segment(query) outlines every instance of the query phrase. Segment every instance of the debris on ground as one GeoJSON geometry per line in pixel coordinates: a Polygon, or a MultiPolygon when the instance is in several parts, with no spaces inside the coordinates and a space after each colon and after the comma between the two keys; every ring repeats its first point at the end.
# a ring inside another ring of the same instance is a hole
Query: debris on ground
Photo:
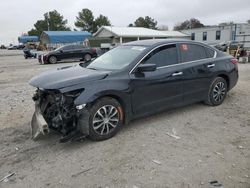
{"type": "Polygon", "coordinates": [[[223,185],[216,180],[215,181],[211,181],[210,184],[215,187],[223,188],[223,185]]]}
{"type": "Polygon", "coordinates": [[[173,127],[172,132],[172,133],[167,132],[166,134],[171,137],[172,137],[176,139],[180,139],[182,137],[177,136],[176,133],[175,129],[173,127]]]}
{"type": "Polygon", "coordinates": [[[157,163],[155,164],[161,165],[161,162],[157,160],[152,160],[152,162],[157,163]]]}
{"type": "Polygon", "coordinates": [[[243,146],[239,145],[238,147],[239,149],[243,149],[243,146]]]}
{"type": "Polygon", "coordinates": [[[10,177],[13,177],[11,176],[15,175],[15,173],[9,173],[9,174],[3,177],[0,181],[1,182],[8,182],[10,177]]]}
{"type": "Polygon", "coordinates": [[[75,174],[71,175],[71,177],[75,177],[79,176],[79,175],[89,171],[93,169],[94,168],[88,168],[90,169],[86,169],[75,174]]]}
{"type": "Polygon", "coordinates": [[[213,152],[222,158],[223,159],[225,159],[222,153],[218,152],[213,152]]]}
{"type": "Polygon", "coordinates": [[[217,152],[215,152],[215,154],[223,156],[222,155],[224,154],[217,152]]]}

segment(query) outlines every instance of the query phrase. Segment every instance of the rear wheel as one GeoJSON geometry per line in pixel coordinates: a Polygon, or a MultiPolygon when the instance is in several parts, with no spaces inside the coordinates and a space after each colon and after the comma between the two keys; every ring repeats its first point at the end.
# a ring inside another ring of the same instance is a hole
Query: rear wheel
{"type": "Polygon", "coordinates": [[[90,54],[85,54],[84,57],[84,61],[90,61],[92,57],[91,56],[90,54]]]}
{"type": "Polygon", "coordinates": [[[222,104],[224,100],[226,97],[228,88],[227,87],[227,83],[225,79],[221,77],[216,77],[212,83],[211,83],[208,94],[207,99],[205,102],[207,104],[212,106],[216,106],[222,104]]]}
{"type": "Polygon", "coordinates": [[[57,58],[54,56],[50,56],[49,59],[49,63],[53,64],[57,63],[57,58]]]}
{"type": "Polygon", "coordinates": [[[97,101],[93,106],[90,111],[89,126],[89,135],[90,139],[95,140],[103,140],[108,139],[112,137],[118,132],[121,127],[123,123],[123,111],[122,107],[118,101],[114,99],[109,97],[105,97],[97,101]]]}

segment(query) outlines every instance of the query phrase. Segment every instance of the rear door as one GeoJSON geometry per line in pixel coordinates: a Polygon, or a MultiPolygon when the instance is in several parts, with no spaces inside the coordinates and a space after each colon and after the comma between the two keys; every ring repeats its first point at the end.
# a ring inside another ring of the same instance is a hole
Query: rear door
{"type": "Polygon", "coordinates": [[[204,100],[207,96],[208,89],[213,75],[215,65],[215,59],[213,58],[215,51],[201,45],[194,43],[188,44],[190,43],[180,43],[178,47],[181,59],[180,60],[182,65],[183,71],[183,100],[185,104],[193,103],[194,102],[204,100]]]}
{"type": "Polygon", "coordinates": [[[64,46],[61,53],[61,59],[71,59],[74,55],[74,45],[66,45],[68,46],[64,46]]]}
{"type": "Polygon", "coordinates": [[[84,57],[84,53],[85,47],[82,45],[75,45],[75,58],[83,58],[84,57]]]}
{"type": "Polygon", "coordinates": [[[138,116],[151,113],[176,106],[182,105],[182,68],[178,64],[179,61],[177,49],[175,44],[162,46],[152,51],[148,56],[144,58],[141,63],[157,64],[157,69],[152,72],[146,72],[142,73],[134,72],[131,75],[132,100],[133,110],[134,114],[138,116]]]}

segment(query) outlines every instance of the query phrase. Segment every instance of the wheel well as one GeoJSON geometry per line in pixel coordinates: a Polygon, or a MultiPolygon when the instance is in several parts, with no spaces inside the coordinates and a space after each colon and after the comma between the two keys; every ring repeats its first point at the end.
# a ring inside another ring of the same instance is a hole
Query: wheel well
{"type": "Polygon", "coordinates": [[[227,88],[229,89],[230,84],[229,77],[228,76],[224,74],[221,74],[217,76],[220,77],[221,77],[225,79],[227,83],[227,88]]]}

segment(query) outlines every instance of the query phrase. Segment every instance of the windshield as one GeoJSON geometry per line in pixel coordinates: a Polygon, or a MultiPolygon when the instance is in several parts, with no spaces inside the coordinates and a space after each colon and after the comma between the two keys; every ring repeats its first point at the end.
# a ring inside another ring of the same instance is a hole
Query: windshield
{"type": "Polygon", "coordinates": [[[116,70],[120,70],[124,68],[130,64],[133,60],[135,60],[144,49],[145,51],[145,47],[139,46],[119,46],[107,52],[93,61],[90,65],[87,66],[87,68],[93,69],[116,70]]]}
{"type": "Polygon", "coordinates": [[[64,46],[62,46],[57,48],[53,51],[58,51],[63,49],[64,46]]]}

